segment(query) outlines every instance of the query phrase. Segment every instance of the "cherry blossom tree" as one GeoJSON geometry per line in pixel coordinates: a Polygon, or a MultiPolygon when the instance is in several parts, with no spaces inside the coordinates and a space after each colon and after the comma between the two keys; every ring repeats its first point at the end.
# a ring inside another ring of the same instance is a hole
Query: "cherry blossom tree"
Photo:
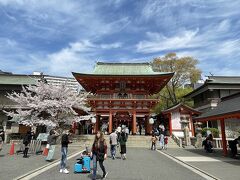
{"type": "Polygon", "coordinates": [[[27,125],[38,125],[57,126],[65,123],[70,124],[74,121],[80,121],[84,117],[79,117],[74,109],[79,109],[83,111],[88,112],[90,109],[87,104],[87,99],[88,93],[78,93],[70,89],[64,84],[60,86],[56,86],[40,81],[36,85],[32,85],[24,87],[20,93],[14,92],[7,95],[8,98],[19,105],[18,109],[14,111],[4,111],[8,116],[15,117],[19,123],[27,125]]]}

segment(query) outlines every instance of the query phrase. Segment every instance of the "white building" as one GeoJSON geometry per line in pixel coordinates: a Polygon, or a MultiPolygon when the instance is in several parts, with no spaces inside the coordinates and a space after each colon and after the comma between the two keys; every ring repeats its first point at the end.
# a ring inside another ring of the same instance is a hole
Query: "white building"
{"type": "Polygon", "coordinates": [[[47,83],[55,86],[61,86],[62,84],[66,84],[66,86],[70,89],[75,90],[73,91],[79,92],[82,88],[76,80],[75,78],[69,77],[56,76],[44,75],[43,73],[39,72],[33,72],[33,75],[42,76],[43,76],[47,83]]]}

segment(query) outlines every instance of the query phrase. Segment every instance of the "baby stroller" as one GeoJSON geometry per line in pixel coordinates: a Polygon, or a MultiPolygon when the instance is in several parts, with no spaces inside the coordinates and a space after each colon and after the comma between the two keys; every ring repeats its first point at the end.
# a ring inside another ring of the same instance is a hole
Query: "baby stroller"
{"type": "Polygon", "coordinates": [[[90,173],[91,170],[90,165],[91,160],[90,155],[87,148],[86,149],[81,155],[80,158],[76,159],[77,161],[74,166],[74,173],[90,173]]]}

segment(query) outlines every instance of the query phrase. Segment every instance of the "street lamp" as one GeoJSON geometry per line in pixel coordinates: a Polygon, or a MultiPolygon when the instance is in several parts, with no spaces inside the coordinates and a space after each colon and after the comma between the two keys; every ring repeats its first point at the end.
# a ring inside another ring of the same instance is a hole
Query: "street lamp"
{"type": "Polygon", "coordinates": [[[91,121],[94,125],[96,122],[96,117],[92,117],[91,120],[91,121]]]}
{"type": "Polygon", "coordinates": [[[151,117],[149,120],[149,124],[154,124],[154,119],[151,117]]]}

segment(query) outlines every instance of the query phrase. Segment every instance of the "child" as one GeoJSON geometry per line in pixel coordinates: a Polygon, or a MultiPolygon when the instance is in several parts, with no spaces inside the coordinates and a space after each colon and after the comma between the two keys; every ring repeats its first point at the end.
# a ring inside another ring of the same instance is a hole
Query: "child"
{"type": "Polygon", "coordinates": [[[156,144],[157,138],[155,134],[152,134],[151,140],[152,144],[151,149],[152,150],[156,150],[156,144]],[[154,146],[154,149],[153,148],[154,146]]]}
{"type": "Polygon", "coordinates": [[[164,148],[166,151],[168,142],[168,137],[166,135],[164,138],[164,148]]]}

